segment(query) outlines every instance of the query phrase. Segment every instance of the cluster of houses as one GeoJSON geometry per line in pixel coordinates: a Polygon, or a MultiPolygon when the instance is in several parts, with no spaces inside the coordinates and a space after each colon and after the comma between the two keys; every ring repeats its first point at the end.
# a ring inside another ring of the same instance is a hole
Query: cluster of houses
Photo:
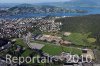
{"type": "Polygon", "coordinates": [[[19,34],[25,31],[26,31],[27,28],[31,28],[31,23],[30,25],[27,21],[28,21],[27,19],[26,21],[25,23],[24,19],[0,19],[0,36],[1,38],[6,37],[18,37],[19,34]]]}
{"type": "Polygon", "coordinates": [[[43,20],[43,22],[40,26],[40,30],[45,32],[49,32],[58,31],[60,30],[60,26],[63,24],[60,22],[56,22],[53,20],[43,20]]]}
{"type": "Polygon", "coordinates": [[[5,37],[3,36],[9,37],[13,37],[11,36],[15,37],[19,37],[21,33],[22,35],[23,32],[27,32],[31,29],[33,29],[33,27],[40,28],[38,29],[45,32],[56,31],[60,30],[60,26],[63,25],[59,22],[54,22],[54,20],[52,19],[45,19],[47,20],[40,18],[42,19],[38,18],[40,19],[34,18],[23,18],[17,19],[19,18],[11,19],[7,18],[9,19],[0,19],[0,37],[5,37]]]}

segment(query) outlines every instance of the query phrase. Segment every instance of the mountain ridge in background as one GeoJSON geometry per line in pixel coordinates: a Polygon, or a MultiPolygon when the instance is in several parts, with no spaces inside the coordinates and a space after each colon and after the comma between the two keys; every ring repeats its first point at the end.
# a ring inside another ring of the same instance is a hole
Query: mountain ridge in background
{"type": "MultiPolygon", "coordinates": [[[[57,6],[64,7],[68,7],[71,6],[69,7],[73,6],[77,6],[84,7],[88,6],[86,7],[95,6],[100,6],[100,0],[71,0],[69,1],[60,2],[56,2],[42,3],[29,3],[27,4],[40,5],[48,5],[57,6]]],[[[14,6],[21,4],[23,3],[3,3],[5,4],[1,3],[0,2],[0,6],[6,6],[7,8],[7,5],[11,7],[14,6]]]]}

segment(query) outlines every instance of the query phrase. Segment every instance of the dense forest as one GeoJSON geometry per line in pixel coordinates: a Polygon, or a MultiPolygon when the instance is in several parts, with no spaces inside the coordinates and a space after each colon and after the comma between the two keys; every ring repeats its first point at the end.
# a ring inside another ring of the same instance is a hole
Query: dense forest
{"type": "Polygon", "coordinates": [[[63,23],[62,28],[61,26],[61,31],[75,32],[76,34],[76,32],[81,33],[87,33],[91,32],[92,33],[91,36],[95,37],[97,40],[98,45],[100,42],[100,15],[88,15],[86,16],[81,16],[73,17],[69,17],[58,19],[55,21],[59,21],[63,23]]]}
{"type": "Polygon", "coordinates": [[[69,17],[58,19],[55,21],[59,21],[63,23],[61,31],[65,31],[74,32],[79,32],[83,33],[92,32],[94,34],[100,32],[100,15],[89,15],[87,16],[83,16],[73,17],[69,17]]]}

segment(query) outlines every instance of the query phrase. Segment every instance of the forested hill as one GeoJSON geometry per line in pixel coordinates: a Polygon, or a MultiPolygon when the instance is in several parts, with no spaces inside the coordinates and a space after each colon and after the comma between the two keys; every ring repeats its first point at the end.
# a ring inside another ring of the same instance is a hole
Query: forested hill
{"type": "Polygon", "coordinates": [[[100,15],[87,15],[89,16],[84,16],[72,17],[68,17],[55,20],[57,21],[61,21],[63,23],[61,31],[65,31],[74,32],[79,32],[83,33],[92,32],[92,34],[95,34],[100,32],[100,15]]]}

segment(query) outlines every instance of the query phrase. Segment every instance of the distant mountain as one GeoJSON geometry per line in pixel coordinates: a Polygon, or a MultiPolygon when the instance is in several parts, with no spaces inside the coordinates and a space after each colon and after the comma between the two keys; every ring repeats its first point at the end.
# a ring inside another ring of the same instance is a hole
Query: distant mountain
{"type": "Polygon", "coordinates": [[[45,3],[47,6],[47,4],[50,5],[62,7],[98,7],[99,6],[100,8],[100,0],[70,0],[72,1],[61,2],[49,3],[45,3]]]}
{"type": "Polygon", "coordinates": [[[66,9],[62,7],[59,7],[51,5],[39,5],[25,4],[20,4],[22,5],[18,5],[9,9],[8,10],[14,14],[19,14],[32,13],[83,13],[88,11],[74,9],[66,9]]]}
{"type": "Polygon", "coordinates": [[[21,14],[23,15],[26,14],[24,15],[29,14],[42,14],[40,13],[45,14],[49,14],[50,15],[54,13],[55,15],[59,13],[66,16],[67,13],[69,17],[70,14],[71,16],[76,15],[76,16],[81,15],[97,14],[100,14],[100,0],[69,0],[71,1],[59,2],[55,2],[49,3],[51,2],[47,3],[42,3],[28,4],[15,4],[17,3],[13,4],[15,3],[11,4],[13,3],[9,4],[0,4],[0,12],[0,16],[11,15],[17,15],[21,14]],[[2,7],[7,7],[7,8],[3,8],[5,9],[1,8],[2,7]],[[9,10],[8,8],[9,7],[9,10]]]}
{"type": "MultiPolygon", "coordinates": [[[[100,6],[100,0],[69,0],[71,1],[60,2],[56,2],[42,3],[33,3],[36,5],[49,5],[59,7],[57,6],[62,7],[73,7],[71,6],[77,7],[75,6],[83,7],[88,6],[86,7],[93,6],[100,6]]],[[[17,5],[19,5],[19,3],[0,3],[0,7],[13,7],[17,5]]],[[[22,4],[22,6],[26,6],[26,4],[22,4]]],[[[28,3],[27,5],[29,5],[28,3]]]]}
{"type": "Polygon", "coordinates": [[[15,6],[19,4],[17,3],[0,3],[0,8],[10,8],[15,6]]]}

